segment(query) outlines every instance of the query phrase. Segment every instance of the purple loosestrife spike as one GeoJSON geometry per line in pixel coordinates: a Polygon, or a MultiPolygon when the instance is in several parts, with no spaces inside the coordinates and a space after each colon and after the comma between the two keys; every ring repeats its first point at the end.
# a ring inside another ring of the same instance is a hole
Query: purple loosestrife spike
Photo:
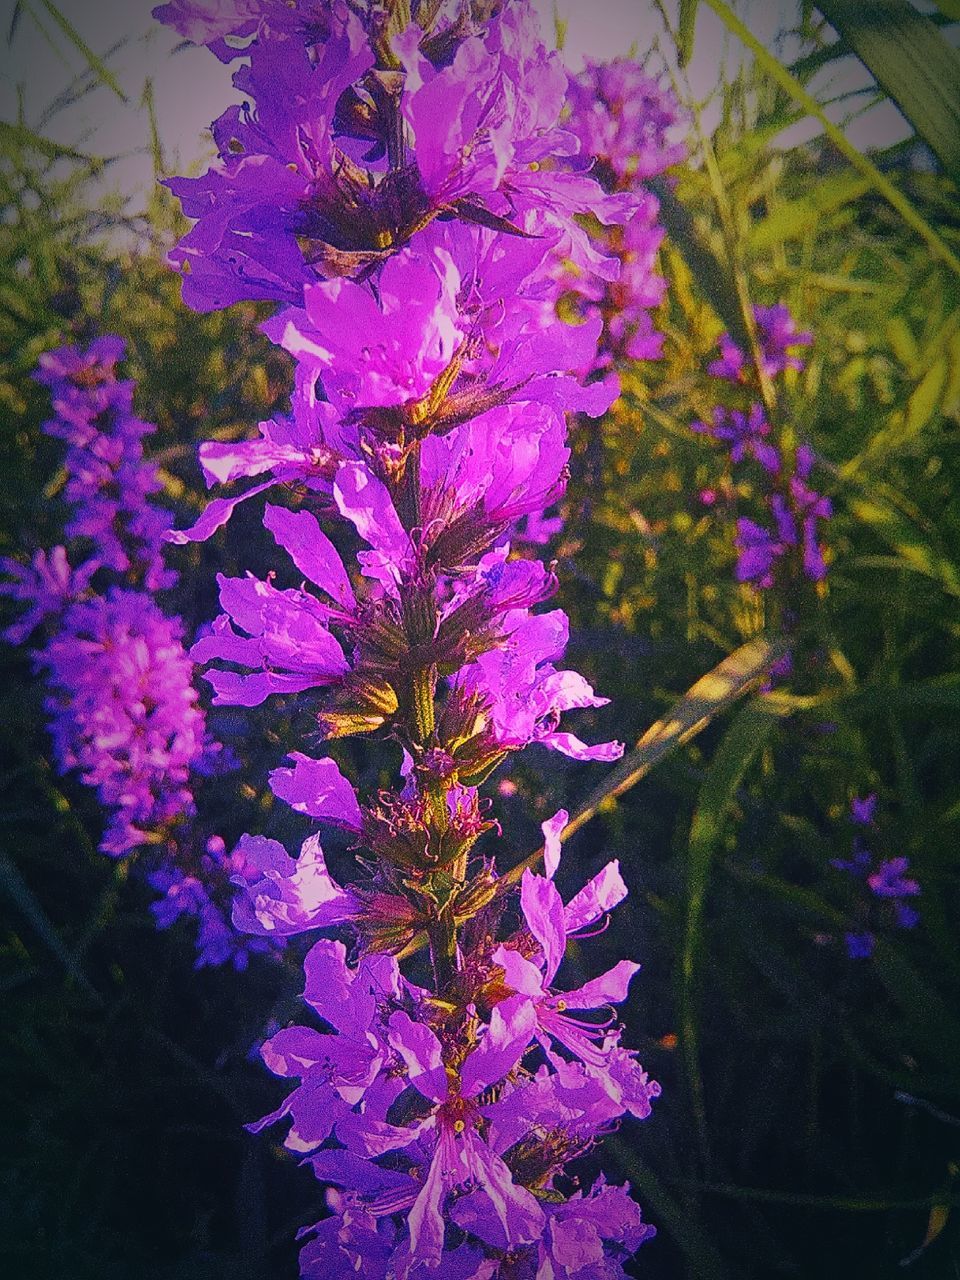
{"type": "Polygon", "coordinates": [[[43,425],[47,433],[67,441],[65,499],[74,511],[65,528],[68,537],[87,539],[100,566],[126,575],[153,592],[173,585],[177,576],[163,564],[162,543],[170,522],[166,513],[148,502],[161,485],[154,466],[143,458],[143,438],[155,430],[154,426],[137,418],[132,411],[133,383],[116,381],[115,368],[125,349],[122,340],[108,335],[95,341],[85,350],[66,347],[42,355],[34,378],[48,386],[56,416],[43,425]]]}
{"type": "Polygon", "coordinates": [[[180,621],[163,615],[148,595],[112,588],[108,595],[72,604],[62,618],[59,632],[34,660],[46,672],[53,691],[47,701],[56,754],[61,770],[78,769],[86,785],[94,786],[110,817],[101,848],[114,856],[129,852],[168,824],[193,814],[193,802],[189,786],[191,770],[212,747],[205,730],[205,718],[191,683],[192,669],[183,647],[180,621]]]}
{"type": "MultiPolygon", "coordinates": [[[[658,223],[659,203],[653,194],[638,187],[639,181],[659,174],[686,155],[683,143],[667,141],[669,132],[679,122],[679,109],[673,96],[645,74],[638,63],[620,58],[606,65],[588,61],[583,72],[569,80],[566,127],[580,139],[581,157],[595,156],[594,173],[608,190],[631,190],[638,204],[625,224],[606,228],[593,241],[596,254],[611,253],[621,266],[616,278],[568,263],[556,278],[557,291],[582,321],[599,318],[604,326],[599,352],[591,364],[577,366],[582,373],[610,367],[615,361],[658,359],[662,354],[663,336],[655,331],[650,313],[665,297],[666,282],[655,273],[655,260],[665,231],[658,223]]],[[[578,156],[571,163],[583,163],[578,156]]]]}
{"type": "Polygon", "coordinates": [[[71,545],[36,552],[29,568],[5,557],[1,565],[13,580],[0,585],[0,590],[31,607],[3,634],[17,644],[43,624],[44,645],[33,653],[35,668],[46,671],[51,690],[47,701],[55,752],[61,770],[78,769],[87,785],[95,786],[108,818],[101,849],[116,857],[138,850],[137,870],[160,895],[152,908],[158,928],[185,916],[196,922],[198,966],[231,963],[240,970],[269,943],[237,933],[230,925],[231,876],[244,872],[242,856],[227,855],[219,835],[203,840],[193,819],[195,778],[233,767],[229,755],[207,734],[205,717],[191,683],[192,667],[182,645],[183,624],[160,610],[148,592],[172,585],[177,576],[163,564],[163,539],[170,526],[167,514],[148,502],[160,485],[154,466],[143,457],[143,438],[155,428],[133,416],[133,382],[117,380],[117,366],[125,350],[122,339],[108,334],[83,348],[65,347],[43,354],[34,377],[49,388],[55,416],[44,424],[45,433],[67,442],[65,500],[73,510],[66,528],[71,545]],[[94,545],[94,553],[77,568],[76,538],[94,545]]]}
{"type": "MultiPolygon", "coordinates": [[[[639,285],[653,258],[652,203],[631,193],[606,196],[559,120],[568,78],[540,42],[529,3],[411,5],[361,6],[320,0],[281,11],[270,0],[256,7],[166,5],[163,17],[228,60],[231,44],[253,36],[236,77],[256,105],[228,112],[215,126],[221,163],[202,178],[174,183],[196,223],[174,255],[190,266],[184,296],[200,309],[258,296],[285,304],[264,329],[297,363],[291,416],[261,424],[259,440],[201,447],[207,483],[253,482],[241,495],[217,500],[177,541],[201,540],[223,525],[236,503],[279,483],[297,509],[267,505],[264,522],[297,576],[220,578],[222,614],[194,647],[220,702],[254,706],[281,692],[316,705],[320,737],[376,732],[401,763],[395,784],[359,797],[334,763],[296,749],[270,776],[274,792],[302,814],[345,830],[357,855],[355,876],[343,885],[331,875],[316,834],[293,859],[277,841],[249,834],[238,845],[234,923],[258,939],[334,930],[307,955],[305,999],[323,1024],[285,1027],[263,1045],[266,1065],[295,1084],[286,1101],[260,1124],[288,1122],[287,1146],[304,1154],[327,1191],[328,1212],[301,1253],[301,1274],[410,1280],[619,1275],[630,1251],[651,1234],[623,1190],[602,1183],[571,1197],[568,1167],[626,1114],[644,1118],[659,1090],[623,1045],[614,1012],[637,968],[625,960],[566,995],[554,986],[568,935],[596,929],[627,889],[612,862],[565,906],[552,885],[565,813],[544,823],[547,878],[527,876],[519,900],[529,925],[511,935],[517,904],[503,893],[488,833],[499,829],[478,789],[508,754],[534,741],[578,759],[617,759],[622,744],[587,745],[559,726],[564,711],[605,704],[580,674],[560,668],[569,633],[564,613],[534,611],[556,591],[554,568],[512,555],[508,536],[519,520],[536,523],[564,493],[568,461],[565,413],[603,414],[618,391],[614,377],[582,383],[596,365],[601,313],[570,329],[555,321],[556,277],[561,257],[582,277],[616,278],[619,263],[574,220],[587,211],[608,225],[645,210],[632,246],[639,285]],[[416,986],[401,969],[423,939],[430,953],[416,986]],[[337,550],[318,520],[340,520],[337,550]],[[542,898],[549,928],[535,914],[531,896],[542,898]]],[[[649,337],[638,319],[629,340],[649,337]]]]}
{"type": "MultiPolygon", "coordinates": [[[[858,899],[855,904],[859,916],[863,919],[900,928],[914,928],[919,922],[919,913],[906,900],[921,893],[920,883],[908,876],[909,860],[902,856],[877,860],[864,842],[864,837],[859,832],[853,837],[851,858],[847,859],[831,859],[831,865],[849,874],[854,884],[859,886],[858,899]]],[[[853,797],[850,806],[850,820],[857,828],[867,828],[876,834],[879,828],[876,820],[877,796],[872,793],[863,798],[853,797]]],[[[848,953],[851,958],[865,958],[872,954],[875,944],[873,932],[849,932],[845,937],[848,953]]]]}

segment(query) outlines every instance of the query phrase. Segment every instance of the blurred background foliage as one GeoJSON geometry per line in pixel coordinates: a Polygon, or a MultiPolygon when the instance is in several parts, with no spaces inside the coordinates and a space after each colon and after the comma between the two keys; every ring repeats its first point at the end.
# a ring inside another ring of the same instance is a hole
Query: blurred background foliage
{"type": "MultiPolygon", "coordinates": [[[[733,520],[699,494],[739,484],[691,422],[710,413],[718,384],[705,373],[721,331],[742,332],[751,306],[783,301],[814,338],[804,370],[787,376],[773,411],[776,428],[815,445],[835,512],[828,531],[830,576],[804,617],[793,678],[722,709],[704,730],[615,796],[603,767],[524,758],[497,799],[510,858],[533,850],[543,817],[592,796],[590,818],[570,840],[562,890],[619,856],[632,895],[588,952],[591,972],[627,951],[644,962],[625,1020],[664,1093],[650,1122],[624,1129],[603,1148],[609,1178],[629,1177],[661,1235],[639,1255],[635,1274],[708,1280],[960,1274],[960,952],[957,947],[960,720],[960,219],[955,182],[959,142],[952,4],[797,5],[789,64],[750,37],[748,9],[705,0],[749,55],[719,79],[711,102],[696,102],[683,73],[697,34],[697,4],[681,3],[676,31],[662,13],[675,85],[692,118],[690,161],[657,188],[668,233],[658,264],[670,285],[656,321],[666,338],[663,360],[623,368],[623,394],[602,424],[576,425],[565,529],[553,545],[572,628],[571,659],[615,704],[597,720],[633,742],[707,671],[774,625],[759,594],[734,580],[733,520]],[[850,857],[852,797],[878,794],[876,851],[906,858],[922,889],[915,930],[880,930],[872,958],[849,960],[842,935],[860,926],[857,884],[830,860],[850,857]],[[801,146],[776,145],[786,129],[825,108],[810,92],[818,71],[854,51],[876,79],[846,110],[891,94],[916,132],[904,143],[857,153],[836,122],[801,146]]],[[[252,1139],[241,1126],[271,1108],[282,1092],[249,1054],[253,1043],[296,1008],[297,960],[195,973],[189,929],[154,930],[144,885],[98,853],[97,802],[74,778],[54,774],[27,651],[0,648],[0,982],[4,1010],[0,1028],[0,1263],[16,1277],[258,1280],[295,1274],[294,1229],[317,1216],[317,1184],[268,1138],[252,1139]]],[[[139,412],[160,427],[149,447],[163,468],[166,500],[184,524],[202,501],[197,441],[245,437],[287,397],[287,363],[258,332],[255,306],[201,317],[180,306],[178,281],[161,260],[180,223],[162,194],[138,217],[94,192],[103,162],[52,144],[22,121],[0,125],[0,468],[0,552],[20,554],[58,540],[58,446],[38,431],[47,407],[28,374],[45,348],[111,331],[127,338],[139,412]]],[[[213,718],[213,730],[242,754],[246,768],[199,799],[205,822],[229,841],[248,829],[296,842],[300,818],[272,809],[265,774],[302,732],[293,706],[213,718]]],[[[184,580],[175,600],[191,631],[215,614],[214,573],[269,569],[270,550],[254,516],[240,509],[226,535],[177,553],[184,580]]],[[[378,762],[345,752],[345,766],[373,782],[378,762]]],[[[110,74],[91,61],[88,85],[110,74]]]]}

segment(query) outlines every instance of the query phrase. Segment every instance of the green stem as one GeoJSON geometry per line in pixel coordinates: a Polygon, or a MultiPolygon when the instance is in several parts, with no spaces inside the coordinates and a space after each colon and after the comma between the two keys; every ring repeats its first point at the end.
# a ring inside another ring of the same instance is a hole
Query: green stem
{"type": "Polygon", "coordinates": [[[414,673],[411,683],[411,700],[416,740],[422,744],[427,744],[435,733],[434,668],[421,668],[414,673]]]}

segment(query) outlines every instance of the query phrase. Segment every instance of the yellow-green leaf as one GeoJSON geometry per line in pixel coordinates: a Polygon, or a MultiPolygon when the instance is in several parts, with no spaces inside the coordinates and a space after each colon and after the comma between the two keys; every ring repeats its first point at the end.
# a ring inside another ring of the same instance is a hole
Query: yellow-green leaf
{"type": "Polygon", "coordinates": [[[811,230],[817,229],[829,215],[858,199],[873,187],[870,178],[854,173],[846,173],[819,182],[809,195],[796,200],[779,204],[770,215],[754,225],[749,236],[749,248],[753,251],[762,251],[773,245],[801,237],[811,230]]]}
{"type": "Polygon", "coordinates": [[[942,164],[954,181],[960,181],[960,54],[946,40],[931,20],[905,0],[817,0],[817,7],[850,46],[942,164]]]}

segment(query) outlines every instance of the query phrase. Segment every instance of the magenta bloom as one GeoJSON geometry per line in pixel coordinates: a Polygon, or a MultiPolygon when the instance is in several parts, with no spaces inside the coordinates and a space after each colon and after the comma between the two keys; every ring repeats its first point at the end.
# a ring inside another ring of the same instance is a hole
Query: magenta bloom
{"type": "Polygon", "coordinates": [[[785,550],[785,544],[777,541],[771,532],[748,518],[738,518],[736,542],[738,554],[736,577],[739,582],[753,582],[764,588],[772,587],[774,579],[773,571],[776,560],[785,550]]]}
{"type": "Polygon", "coordinates": [[[867,882],[872,890],[877,896],[885,898],[896,898],[919,894],[920,886],[915,880],[907,878],[904,873],[909,869],[909,862],[904,856],[883,861],[876,872],[869,876],[867,882]]]}
{"type": "Polygon", "coordinates": [[[329,604],[302,590],[280,590],[250,575],[241,580],[219,576],[221,604],[225,611],[214,623],[211,633],[198,641],[190,652],[195,662],[224,661],[248,670],[237,672],[215,666],[204,677],[214,686],[216,702],[254,707],[272,694],[296,692],[333,685],[350,670],[342,647],[328,628],[333,620],[349,620],[356,601],[340,557],[309,512],[295,514],[277,506],[268,509],[267,521],[280,545],[287,549],[298,568],[326,594],[329,604]]]}
{"type": "Polygon", "coordinates": [[[874,822],[878,798],[876,793],[871,793],[862,798],[852,797],[850,804],[850,811],[851,821],[859,825],[869,825],[874,822]]]}
{"type": "Polygon", "coordinates": [[[497,749],[514,752],[534,742],[580,760],[616,760],[623,754],[623,744],[616,741],[590,747],[571,733],[558,731],[560,715],[568,709],[605,706],[610,700],[596,695],[584,678],[575,672],[558,670],[552,663],[564,653],[568,637],[568,621],[562,610],[536,616],[520,609],[508,612],[503,623],[503,643],[464,667],[455,680],[459,692],[479,698],[487,723],[486,732],[497,749]]]}
{"type": "Polygon", "coordinates": [[[529,1043],[532,1026],[532,1012],[525,1001],[513,999],[494,1009],[484,1039],[465,1060],[455,1081],[448,1078],[443,1068],[441,1044],[428,1027],[414,1022],[402,1011],[390,1018],[390,1041],[406,1064],[411,1083],[435,1108],[421,1128],[432,1127],[435,1143],[427,1175],[409,1213],[410,1254],[422,1263],[437,1265],[441,1259],[445,1226],[442,1212],[447,1195],[458,1186],[474,1185],[483,1191],[504,1232],[508,1246],[538,1240],[545,1220],[536,1198],[515,1183],[503,1159],[490,1148],[479,1133],[482,1116],[476,1100],[483,1091],[498,1082],[519,1063],[529,1043]]]}
{"type": "Polygon", "coordinates": [[[366,285],[343,279],[315,284],[306,291],[303,310],[287,309],[264,326],[265,332],[298,359],[301,369],[312,373],[339,414],[360,424],[371,410],[395,409],[394,418],[413,429],[428,421],[433,433],[506,401],[536,401],[597,416],[606,411],[617,390],[611,383],[581,385],[568,371],[587,360],[599,336],[599,323],[564,328],[552,320],[542,298],[543,245],[533,241],[503,240],[484,230],[432,227],[418,256],[392,258],[379,273],[376,298],[366,285]]]}
{"type": "MultiPolygon", "coordinates": [[[[202,311],[257,297],[295,303],[313,280],[367,273],[416,237],[438,215],[518,233],[563,237],[562,252],[585,265],[597,257],[572,215],[591,211],[604,222],[621,220],[631,208],[630,197],[607,197],[593,179],[550,164],[576,149],[576,140],[555,124],[567,85],[559,55],[545,53],[533,13],[525,3],[506,4],[483,25],[459,22],[428,35],[415,21],[394,40],[402,76],[374,70],[373,33],[346,3],[332,3],[319,24],[292,23],[309,29],[308,43],[268,11],[249,50],[250,65],[235,72],[235,84],[256,105],[230,108],[213,126],[220,162],[199,179],[174,178],[168,184],[196,223],[170,257],[185,269],[184,299],[202,311]]],[[[194,6],[165,6],[160,14],[193,38],[215,41],[224,34],[250,31],[245,8],[233,19],[215,10],[207,22],[194,6]]]]}
{"type": "Polygon", "coordinates": [[[620,57],[606,64],[586,59],[584,71],[570,79],[567,98],[569,113],[567,127],[579,138],[582,154],[597,158],[618,184],[652,177],[686,158],[686,146],[682,141],[670,142],[669,135],[680,122],[680,109],[673,94],[648,75],[636,60],[620,57]]]}
{"type": "MultiPolygon", "coordinates": [[[[808,332],[799,332],[787,307],[782,303],[770,307],[754,306],[754,312],[761,351],[762,366],[768,377],[776,377],[788,368],[801,370],[805,363],[791,351],[795,348],[812,344],[812,335],[808,332]]],[[[720,338],[721,358],[709,365],[708,371],[715,376],[733,382],[740,382],[744,380],[748,363],[747,357],[728,335],[724,334],[720,338]]]]}
{"type": "Polygon", "coordinates": [[[504,970],[506,986],[529,1001],[533,1009],[541,1042],[549,1053],[549,1042],[554,1039],[588,1066],[603,1068],[605,1064],[603,1044],[606,1038],[605,1026],[576,1018],[576,1010],[593,1010],[620,1003],[626,998],[629,982],[641,966],[622,960],[605,974],[574,990],[555,992],[551,987],[564,952],[567,934],[562,901],[551,880],[526,871],[520,896],[526,925],[542,949],[543,968],[527,960],[517,951],[500,946],[492,957],[504,970]]]}
{"type": "Polygon", "coordinates": [[[194,812],[189,773],[212,748],[205,731],[205,717],[191,682],[192,667],[183,648],[181,622],[163,615],[148,595],[113,589],[107,595],[71,605],[63,617],[58,634],[34,659],[46,671],[53,691],[47,701],[57,759],[62,770],[77,769],[86,783],[95,787],[110,819],[100,848],[117,856],[142,844],[151,833],[194,812]]]}
{"type": "Polygon", "coordinates": [[[734,464],[742,462],[746,456],[752,456],[770,475],[776,475],[780,468],[780,457],[775,447],[769,443],[770,426],[765,417],[762,405],[754,403],[747,414],[717,406],[713,412],[713,423],[694,422],[691,426],[692,430],[722,442],[728,446],[731,460],[734,464]]]}
{"type": "Polygon", "coordinates": [[[0,571],[10,576],[11,581],[0,581],[0,594],[5,594],[30,607],[17,620],[3,631],[3,638],[12,644],[21,644],[46,618],[59,616],[71,603],[84,597],[88,590],[91,579],[101,566],[97,559],[92,558],[76,570],[71,569],[64,546],[56,546],[49,553],[41,549],[35,552],[30,564],[24,565],[10,557],[0,557],[0,571]]]}
{"type": "Polygon", "coordinates": [[[243,868],[232,880],[241,890],[234,898],[233,923],[240,932],[275,937],[284,937],[349,921],[357,914],[358,904],[353,895],[338,884],[329,873],[319,839],[313,835],[303,843],[298,859],[291,858],[279,842],[265,837],[247,835],[241,838],[237,851],[243,858],[243,868]]]}

